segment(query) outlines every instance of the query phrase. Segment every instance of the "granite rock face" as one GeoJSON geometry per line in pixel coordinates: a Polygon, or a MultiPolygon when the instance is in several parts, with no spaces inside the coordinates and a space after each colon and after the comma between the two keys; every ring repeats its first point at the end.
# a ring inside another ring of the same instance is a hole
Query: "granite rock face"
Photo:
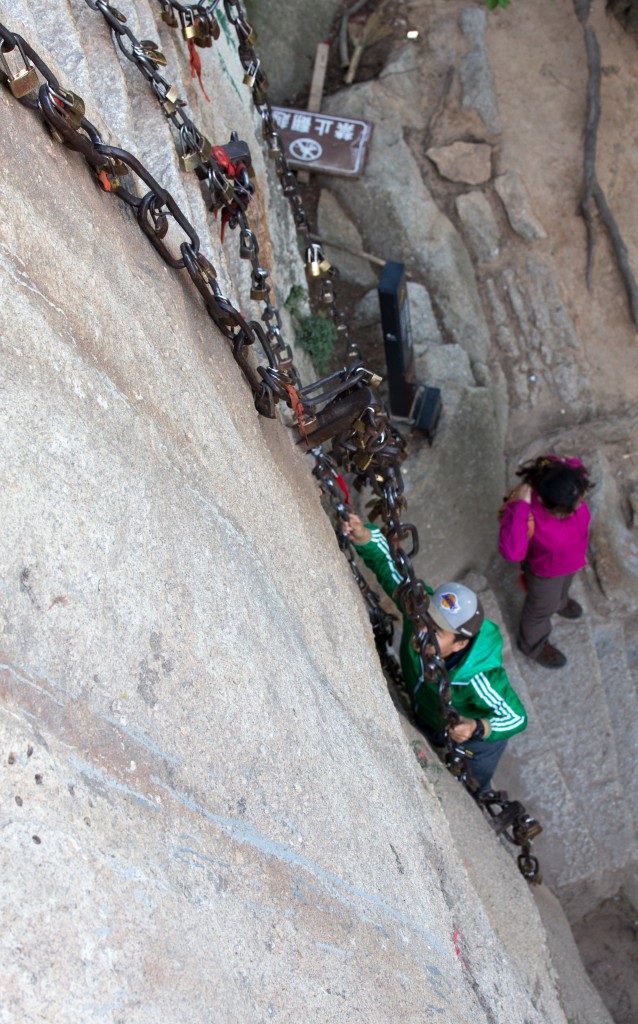
{"type": "MultiPolygon", "coordinates": [[[[363,605],[318,499],[310,468],[280,421],[260,419],[225,338],[216,330],[188,276],[163,263],[126,207],[100,190],[81,156],[50,138],[38,116],[0,88],[0,193],[9,198],[0,227],[3,485],[0,494],[2,762],[3,990],[9,1020],[161,1022],[367,1020],[432,1019],[479,1024],[564,1024],[535,904],[506,851],[499,850],[499,903],[517,908],[505,921],[494,911],[479,856],[468,872],[465,847],[408,746],[380,670],[363,605]],[[524,956],[514,937],[524,919],[524,956]],[[456,933],[463,935],[463,969],[459,963],[456,933]]],[[[208,216],[196,179],[180,173],[168,125],[136,68],[116,56],[102,16],[79,2],[0,2],[1,21],[24,34],[68,88],[83,95],[88,117],[106,138],[131,150],[175,197],[216,269],[220,288],[254,318],[249,277],[232,232],[222,245],[218,224],[208,216]]],[[[259,120],[252,108],[228,24],[216,46],[202,52],[203,80],[216,102],[206,105],[178,35],[172,35],[154,2],[121,3],[133,29],[162,43],[173,81],[210,139],[219,144],[234,130],[250,142],[258,186],[252,209],[279,303],[302,278],[292,221],[262,158],[259,120]]],[[[431,273],[450,287],[467,270],[467,290],[445,321],[484,356],[486,342],[463,248],[423,195],[420,201],[455,254],[431,273]]],[[[485,389],[463,386],[465,417],[491,400],[485,389]]],[[[497,841],[461,791],[454,790],[490,849],[497,841]]],[[[177,253],[182,235],[171,226],[166,243],[177,253]]]]}

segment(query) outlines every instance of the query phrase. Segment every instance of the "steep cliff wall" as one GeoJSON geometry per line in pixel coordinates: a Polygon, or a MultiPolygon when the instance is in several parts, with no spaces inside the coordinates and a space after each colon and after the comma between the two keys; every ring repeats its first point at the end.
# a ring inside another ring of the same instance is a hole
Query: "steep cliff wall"
{"type": "MultiPolygon", "coordinates": [[[[523,880],[465,795],[446,777],[437,787],[423,776],[407,744],[378,665],[365,613],[319,501],[306,463],[281,421],[258,418],[248,386],[187,276],[168,269],[117,199],[101,191],[81,157],[49,137],[38,115],[0,89],[2,222],[0,226],[2,350],[2,735],[3,1020],[73,1022],[347,1021],[563,1022],[538,914],[523,880]]],[[[145,81],[114,52],[104,21],[84,0],[0,3],[0,21],[23,34],[69,87],[84,96],[88,117],[111,140],[136,154],[186,211],[233,302],[248,304],[247,274],[232,236],[222,244],[193,178],[180,174],[169,130],[145,81]]],[[[259,130],[228,25],[213,48],[202,53],[209,106],[191,77],[181,42],[159,19],[159,3],[120,2],[138,36],[160,42],[174,82],[216,144],[235,130],[250,143],[255,165],[260,236],[280,303],[300,275],[291,220],[261,156],[259,130]]]]}

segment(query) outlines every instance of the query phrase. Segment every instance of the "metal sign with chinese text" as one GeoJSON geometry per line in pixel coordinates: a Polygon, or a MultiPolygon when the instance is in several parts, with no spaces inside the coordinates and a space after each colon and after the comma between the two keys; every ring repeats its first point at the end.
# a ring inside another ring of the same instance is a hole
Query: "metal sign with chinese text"
{"type": "Polygon", "coordinates": [[[361,120],[280,107],[272,107],[272,114],[284,147],[286,159],[291,166],[302,167],[310,171],[319,171],[348,176],[359,176],[363,173],[368,143],[372,133],[373,125],[361,120]]]}

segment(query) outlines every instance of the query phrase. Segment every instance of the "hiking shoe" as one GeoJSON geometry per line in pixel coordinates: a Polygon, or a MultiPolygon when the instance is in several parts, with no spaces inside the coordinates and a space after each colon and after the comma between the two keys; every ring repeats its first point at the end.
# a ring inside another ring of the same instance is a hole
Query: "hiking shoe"
{"type": "Polygon", "coordinates": [[[551,669],[559,669],[566,665],[567,659],[565,655],[548,641],[546,641],[544,646],[534,659],[537,663],[544,667],[551,669]]]}
{"type": "Polygon", "coordinates": [[[563,618],[572,620],[580,618],[583,614],[583,608],[576,600],[569,598],[565,606],[556,613],[563,618]]]}

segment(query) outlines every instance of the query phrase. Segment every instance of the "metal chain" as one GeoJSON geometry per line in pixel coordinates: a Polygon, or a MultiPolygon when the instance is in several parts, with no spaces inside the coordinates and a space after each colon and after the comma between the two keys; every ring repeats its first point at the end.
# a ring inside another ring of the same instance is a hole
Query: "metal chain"
{"type": "MultiPolygon", "coordinates": [[[[256,34],[247,19],[239,3],[234,0],[223,0],[227,19],[234,27],[237,35],[239,56],[244,72],[244,84],[250,87],[254,103],[260,115],[262,126],[262,132],[270,157],[274,159],[276,172],[284,195],[290,204],[296,229],[301,237],[308,285],[320,285],[318,304],[332,321],[346,357],[346,362],[360,361],[362,357],[359,347],[350,335],[348,318],[338,304],[334,284],[339,271],[327,260],[319,242],[313,240],[310,223],[297,186],[297,179],[288,164],[267,95],[268,81],[261,62],[254,49],[256,34]]],[[[181,6],[172,0],[157,0],[162,5],[177,9],[181,6]]]]}

